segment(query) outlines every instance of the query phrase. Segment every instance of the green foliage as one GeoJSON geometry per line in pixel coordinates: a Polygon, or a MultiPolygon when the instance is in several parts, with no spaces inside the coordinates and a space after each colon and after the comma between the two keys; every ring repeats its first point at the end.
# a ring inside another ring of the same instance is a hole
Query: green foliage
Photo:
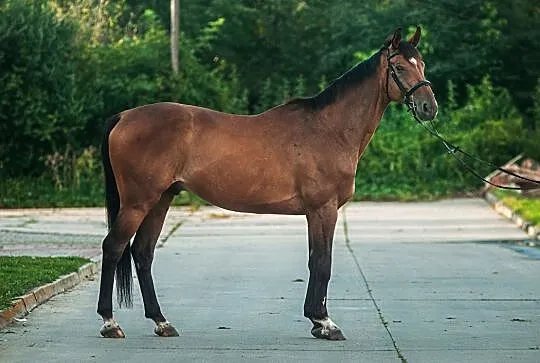
{"type": "Polygon", "coordinates": [[[521,195],[513,191],[509,191],[495,190],[495,194],[500,200],[503,204],[507,206],[520,216],[524,218],[528,222],[532,223],[536,228],[540,228],[540,199],[536,198],[528,198],[521,195]]]}
{"type": "Polygon", "coordinates": [[[501,164],[523,151],[523,131],[522,118],[513,103],[508,91],[494,86],[488,77],[484,78],[478,86],[467,86],[468,94],[467,101],[463,107],[452,110],[449,114],[441,116],[441,131],[454,133],[458,132],[461,136],[459,140],[463,148],[478,156],[487,154],[489,159],[496,164],[501,164]]]}
{"type": "Polygon", "coordinates": [[[6,2],[0,8],[0,83],[2,87],[0,101],[0,175],[38,175],[42,170],[41,156],[63,148],[67,144],[74,144],[82,129],[80,118],[84,108],[84,100],[83,89],[78,82],[78,71],[81,66],[79,55],[81,48],[75,40],[75,25],[67,19],[59,20],[48,6],[46,1],[19,0],[6,2]]]}
{"type": "MultiPolygon", "coordinates": [[[[173,101],[199,105],[233,113],[261,112],[294,97],[316,93],[351,66],[378,50],[387,35],[400,25],[411,35],[415,24],[422,24],[423,36],[419,47],[427,62],[426,75],[433,82],[441,108],[437,125],[450,140],[466,150],[500,164],[521,151],[539,159],[540,81],[540,14],[536,2],[529,0],[364,1],[242,0],[196,0],[182,3],[181,16],[180,73],[174,76],[170,69],[169,34],[169,0],[5,0],[0,3],[0,186],[0,206],[59,205],[101,205],[102,179],[97,150],[104,120],[117,112],[144,104],[162,101],[173,101]]],[[[471,176],[459,170],[459,164],[447,155],[441,145],[419,128],[401,106],[391,106],[359,166],[357,185],[358,198],[403,198],[434,197],[471,189],[478,185],[471,176]]],[[[487,174],[491,168],[475,164],[482,174],[487,174]]]]}
{"type": "Polygon", "coordinates": [[[158,20],[155,15],[145,13],[143,10],[137,19],[134,14],[130,12],[126,12],[128,0],[54,0],[49,2],[50,6],[55,9],[58,18],[65,19],[69,19],[78,24],[78,33],[79,41],[88,43],[93,45],[97,44],[114,43],[125,37],[132,37],[145,32],[149,20],[154,22],[158,20]]]}
{"type": "Polygon", "coordinates": [[[536,160],[540,160],[540,94],[540,79],[539,77],[533,96],[533,105],[531,109],[532,118],[533,122],[530,123],[529,127],[525,130],[524,145],[525,154],[532,158],[536,160]]]}
{"type": "Polygon", "coordinates": [[[195,55],[197,47],[204,47],[206,42],[204,37],[193,41],[183,37],[180,47],[180,72],[177,76],[170,71],[169,40],[165,31],[151,10],[144,12],[146,33],[131,37],[125,37],[114,44],[103,44],[92,47],[89,54],[91,68],[88,73],[89,77],[93,76],[92,85],[99,96],[99,106],[91,120],[98,120],[88,127],[94,137],[94,144],[100,141],[102,122],[104,115],[111,115],[126,109],[141,105],[162,101],[178,102],[203,106],[229,112],[246,112],[246,94],[238,81],[234,67],[228,67],[225,61],[219,61],[210,66],[202,66],[195,55]]]}
{"type": "Polygon", "coordinates": [[[260,113],[272,107],[283,103],[294,97],[304,96],[305,92],[305,79],[303,76],[299,76],[293,84],[286,79],[283,79],[276,84],[272,80],[272,78],[267,78],[263,84],[259,96],[258,103],[253,108],[253,112],[260,113]]]}
{"type": "Polygon", "coordinates": [[[0,185],[0,208],[48,208],[52,207],[56,208],[67,207],[100,207],[104,206],[104,188],[102,183],[85,179],[81,180],[80,185],[67,185],[60,190],[57,185],[48,175],[37,177],[23,177],[3,179],[0,185]]]}
{"type": "Polygon", "coordinates": [[[194,41],[183,36],[180,50],[181,73],[173,76],[170,69],[169,40],[165,30],[152,10],[148,9],[138,18],[138,28],[130,25],[123,36],[113,35],[122,16],[117,3],[82,0],[73,3],[57,1],[54,10],[48,1],[9,1],[0,8],[0,83],[4,85],[0,102],[0,176],[9,177],[28,175],[42,175],[47,155],[61,154],[68,150],[79,152],[90,145],[99,146],[103,121],[117,112],[141,105],[161,101],[173,101],[200,105],[228,112],[247,112],[247,94],[238,79],[235,67],[224,60],[217,61],[210,65],[202,65],[196,57],[196,50],[207,46],[209,35],[219,29],[219,22],[209,24],[207,33],[194,41]],[[94,20],[93,13],[100,14],[101,21],[94,20]],[[71,17],[78,14],[82,17],[76,21],[71,17]]]}
{"type": "MultiPolygon", "coordinates": [[[[380,127],[360,162],[357,174],[356,191],[357,198],[365,199],[396,198],[400,199],[435,198],[460,192],[474,191],[482,184],[461,167],[459,163],[449,155],[439,141],[427,134],[401,106],[391,106],[386,113],[380,127]]],[[[505,89],[494,87],[488,78],[484,78],[479,86],[469,86],[467,102],[461,107],[440,109],[437,126],[450,142],[472,154],[499,165],[520,153],[523,147],[522,120],[505,89]]],[[[477,162],[467,160],[482,175],[488,175],[492,168],[477,162]]]]}
{"type": "Polygon", "coordinates": [[[0,280],[3,284],[0,284],[0,311],[10,306],[12,300],[27,293],[33,289],[47,283],[53,282],[61,276],[77,271],[80,267],[90,260],[78,257],[34,257],[24,256],[20,257],[8,256],[0,256],[0,280]]]}

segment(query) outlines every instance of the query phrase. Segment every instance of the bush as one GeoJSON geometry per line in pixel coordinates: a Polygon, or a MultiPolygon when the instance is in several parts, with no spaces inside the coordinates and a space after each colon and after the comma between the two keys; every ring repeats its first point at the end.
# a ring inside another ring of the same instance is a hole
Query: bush
{"type": "Polygon", "coordinates": [[[526,155],[538,161],[540,161],[540,96],[540,77],[537,82],[537,83],[533,97],[533,106],[531,111],[533,122],[530,121],[531,127],[525,130],[525,137],[524,139],[525,147],[524,147],[526,155]]]}
{"type": "MultiPolygon", "coordinates": [[[[0,177],[40,176],[46,171],[44,161],[48,155],[63,154],[68,150],[77,153],[92,145],[96,147],[100,144],[104,121],[115,113],[140,105],[163,101],[174,101],[205,106],[228,112],[245,112],[247,108],[246,93],[239,83],[234,68],[221,61],[215,62],[212,68],[201,65],[195,55],[197,47],[204,46],[204,40],[191,41],[182,36],[180,61],[181,71],[179,75],[171,75],[169,38],[151,9],[145,12],[139,24],[144,33],[132,32],[116,39],[109,34],[106,41],[92,41],[102,35],[104,28],[91,22],[76,21],[70,17],[70,12],[82,12],[81,6],[89,6],[92,2],[78,3],[67,10],[52,9],[45,0],[39,1],[22,0],[8,2],[0,8],[0,83],[4,86],[0,104],[0,177]],[[92,35],[95,30],[101,33],[92,35]]],[[[113,31],[107,28],[107,35],[113,31]]]]}
{"type": "MultiPolygon", "coordinates": [[[[95,150],[100,143],[104,121],[115,113],[144,104],[163,101],[173,101],[203,106],[227,112],[246,113],[248,109],[247,93],[234,68],[221,55],[228,54],[230,59],[252,55],[251,48],[239,49],[237,54],[217,51],[216,40],[224,24],[233,24],[233,15],[212,14],[212,19],[197,35],[181,36],[180,73],[174,76],[170,69],[169,36],[154,12],[139,4],[137,15],[130,11],[130,1],[58,0],[4,0],[0,6],[0,151],[1,204],[11,206],[32,205],[37,189],[44,204],[51,202],[54,193],[67,204],[91,203],[96,204],[102,188],[100,164],[95,150]]],[[[459,167],[438,141],[425,133],[405,111],[403,106],[389,106],[380,128],[360,163],[356,182],[358,198],[398,198],[405,199],[440,196],[475,189],[480,183],[459,167]]],[[[458,106],[453,97],[453,86],[449,84],[447,101],[441,101],[441,113],[436,124],[452,143],[495,164],[501,164],[524,150],[531,156],[538,158],[540,154],[538,139],[540,124],[523,132],[522,121],[506,90],[493,86],[488,77],[477,86],[468,86],[466,98],[458,106]]],[[[260,112],[314,88],[315,79],[307,73],[303,77],[298,70],[308,64],[330,62],[323,57],[316,62],[306,61],[296,70],[275,70],[265,73],[255,67],[242,71],[248,75],[244,82],[251,85],[249,111],[260,112]]],[[[295,52],[290,52],[276,58],[252,59],[250,64],[272,64],[277,59],[293,59],[295,52]]],[[[350,49],[345,47],[333,56],[335,65],[347,63],[350,49]]],[[[225,36],[229,45],[248,33],[232,33],[225,36]]],[[[540,121],[540,103],[536,102],[530,113],[540,121]]],[[[481,174],[487,175],[492,168],[474,163],[481,174]]],[[[324,86],[326,71],[315,71],[324,86]]],[[[274,38],[272,32],[259,27],[265,37],[274,38]]],[[[249,45],[260,51],[256,36],[249,45]]],[[[231,11],[230,4],[223,2],[223,10],[231,11]]],[[[540,99],[540,84],[534,98],[540,99]]],[[[271,15],[267,23],[271,24],[275,15],[271,15]]]]}
{"type": "Polygon", "coordinates": [[[146,29],[145,33],[132,36],[127,36],[114,43],[98,43],[86,49],[88,64],[85,74],[89,85],[98,100],[86,110],[89,115],[86,127],[86,138],[94,145],[98,145],[101,141],[104,120],[116,113],[127,109],[146,104],[165,101],[200,105],[228,112],[245,112],[246,108],[245,92],[238,82],[235,71],[222,62],[216,64],[212,70],[202,66],[196,57],[194,41],[182,37],[180,57],[180,71],[178,75],[172,74],[170,63],[170,50],[169,39],[165,31],[151,10],[147,10],[144,14],[145,19],[142,27],[146,29]]]}
{"type": "Polygon", "coordinates": [[[0,176],[29,175],[39,175],[43,170],[42,156],[64,148],[66,144],[75,144],[83,125],[80,120],[84,107],[83,89],[79,87],[76,74],[80,64],[79,56],[81,48],[76,42],[74,24],[67,19],[58,20],[45,1],[18,0],[5,2],[0,8],[0,84],[2,84],[2,95],[0,99],[0,176]]]}

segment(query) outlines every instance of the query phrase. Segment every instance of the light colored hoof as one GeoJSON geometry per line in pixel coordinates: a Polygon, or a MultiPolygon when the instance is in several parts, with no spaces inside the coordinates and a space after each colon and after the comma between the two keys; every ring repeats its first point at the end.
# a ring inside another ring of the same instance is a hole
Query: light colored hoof
{"type": "Polygon", "coordinates": [[[157,325],[154,330],[155,334],[162,337],[173,337],[181,335],[178,332],[171,323],[167,322],[163,322],[161,323],[157,323],[157,325]]]}
{"type": "Polygon", "coordinates": [[[335,341],[339,341],[346,340],[342,332],[339,328],[333,329],[328,329],[321,326],[316,326],[312,328],[311,333],[315,338],[335,341]]]}
{"type": "Polygon", "coordinates": [[[124,333],[118,324],[113,320],[111,321],[105,322],[100,330],[100,333],[103,337],[108,338],[125,338],[125,334],[124,333]]]}
{"type": "Polygon", "coordinates": [[[315,338],[336,341],[346,340],[340,328],[328,317],[322,319],[311,319],[313,326],[311,333],[315,338]]]}

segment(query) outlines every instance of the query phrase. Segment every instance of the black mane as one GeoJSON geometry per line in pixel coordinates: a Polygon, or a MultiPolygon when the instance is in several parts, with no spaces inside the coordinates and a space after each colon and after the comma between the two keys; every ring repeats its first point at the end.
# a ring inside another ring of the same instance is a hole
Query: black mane
{"type": "Polygon", "coordinates": [[[295,98],[287,102],[287,104],[303,105],[303,106],[315,109],[320,109],[334,102],[339,95],[352,86],[356,85],[365,79],[373,75],[376,71],[379,64],[379,58],[383,51],[379,51],[369,58],[353,67],[335,80],[331,82],[329,86],[319,93],[310,97],[301,97],[295,98]]]}
{"type": "MultiPolygon", "coordinates": [[[[337,97],[350,87],[356,85],[365,79],[373,75],[376,71],[379,63],[379,59],[381,55],[385,54],[386,50],[389,45],[389,43],[369,58],[353,67],[335,80],[331,82],[329,86],[319,93],[310,97],[298,97],[290,100],[286,104],[300,105],[316,110],[321,109],[335,101],[337,97]]],[[[421,57],[417,49],[407,41],[402,41],[399,45],[398,52],[408,59],[414,57],[421,60],[421,57]]]]}

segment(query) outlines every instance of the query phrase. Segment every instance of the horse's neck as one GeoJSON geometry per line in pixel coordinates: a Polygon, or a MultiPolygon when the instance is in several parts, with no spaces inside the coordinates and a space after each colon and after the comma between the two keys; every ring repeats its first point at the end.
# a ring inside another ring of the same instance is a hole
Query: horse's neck
{"type": "Polygon", "coordinates": [[[357,157],[360,157],[378,126],[389,103],[386,88],[386,75],[382,68],[384,68],[381,63],[377,72],[372,76],[363,80],[357,85],[351,87],[342,94],[337,101],[321,112],[327,113],[324,118],[324,122],[333,129],[340,142],[344,144],[354,153],[358,153],[357,157]]]}

